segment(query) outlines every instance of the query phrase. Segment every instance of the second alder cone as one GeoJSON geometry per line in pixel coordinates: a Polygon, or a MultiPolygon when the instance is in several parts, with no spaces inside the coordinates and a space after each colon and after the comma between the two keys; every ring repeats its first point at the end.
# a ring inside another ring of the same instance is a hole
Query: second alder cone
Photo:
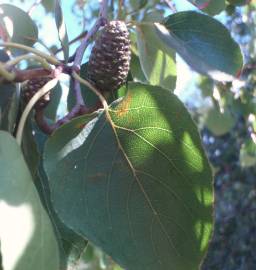
{"type": "MultiPolygon", "coordinates": [[[[50,77],[43,77],[39,78],[36,78],[29,80],[23,85],[22,90],[22,94],[26,105],[30,100],[38,91],[41,88],[48,82],[53,78],[50,77]]],[[[41,110],[43,109],[49,104],[50,100],[50,92],[49,92],[46,94],[41,98],[38,101],[35,105],[35,109],[37,110],[41,110]]]]}
{"type": "Polygon", "coordinates": [[[130,48],[130,44],[129,33],[127,28],[125,22],[121,21],[110,21],[104,28],[96,40],[89,60],[87,72],[88,78],[100,91],[114,91],[118,89],[121,85],[125,83],[128,75],[130,64],[131,53],[130,48]]]}

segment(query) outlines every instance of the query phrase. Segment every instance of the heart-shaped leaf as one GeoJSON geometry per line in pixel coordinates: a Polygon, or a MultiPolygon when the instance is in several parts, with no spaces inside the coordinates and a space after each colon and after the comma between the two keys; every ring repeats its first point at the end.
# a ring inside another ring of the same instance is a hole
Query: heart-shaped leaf
{"type": "Polygon", "coordinates": [[[42,206],[37,192],[30,174],[18,145],[12,136],[6,132],[0,131],[0,187],[0,216],[1,220],[0,225],[0,234],[2,258],[2,262],[4,270],[46,270],[54,270],[59,269],[59,257],[58,246],[50,219],[42,206]]]}
{"type": "Polygon", "coordinates": [[[159,36],[171,47],[175,49],[180,55],[192,68],[198,72],[209,76],[218,81],[229,81],[239,74],[242,68],[243,62],[241,51],[237,43],[232,39],[230,34],[226,28],[218,21],[207,15],[198,13],[193,11],[188,11],[184,12],[181,12],[168,16],[164,22],[165,27],[160,24],[156,24],[159,36]]]}
{"type": "Polygon", "coordinates": [[[75,126],[70,122],[69,134],[59,129],[49,140],[46,145],[44,157],[44,167],[49,179],[50,190],[54,208],[63,222],[75,231],[86,237],[100,247],[122,266],[126,269],[139,270],[143,269],[152,270],[164,270],[168,269],[183,270],[197,270],[205,254],[212,231],[212,209],[213,199],[212,176],[211,170],[201,145],[199,134],[188,112],[176,96],[161,87],[138,84],[129,85],[127,94],[123,100],[115,103],[107,113],[103,112],[95,124],[80,130],[76,135],[72,133],[75,126]]]}
{"type": "Polygon", "coordinates": [[[142,69],[148,81],[153,85],[158,85],[168,89],[174,89],[176,84],[176,72],[175,55],[175,51],[170,48],[164,44],[157,34],[155,25],[154,24],[150,25],[138,25],[136,28],[138,49],[139,53],[139,57],[142,69]]]}

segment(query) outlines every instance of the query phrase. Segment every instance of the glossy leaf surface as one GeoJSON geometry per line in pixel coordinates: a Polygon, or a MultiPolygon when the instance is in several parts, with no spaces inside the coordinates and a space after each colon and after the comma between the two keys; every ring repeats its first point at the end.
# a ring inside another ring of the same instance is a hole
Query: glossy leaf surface
{"type": "Polygon", "coordinates": [[[85,128],[80,124],[74,128],[74,124],[66,125],[66,133],[60,129],[47,141],[44,157],[44,167],[49,179],[49,183],[54,207],[61,220],[72,229],[87,238],[100,247],[122,266],[126,269],[137,270],[145,269],[150,270],[164,270],[168,269],[183,270],[196,270],[205,254],[212,231],[212,207],[213,201],[212,174],[206,157],[203,151],[198,132],[188,112],[175,95],[159,87],[140,84],[131,84],[125,98],[121,101],[115,102],[108,114],[102,112],[95,124],[85,128]]]}

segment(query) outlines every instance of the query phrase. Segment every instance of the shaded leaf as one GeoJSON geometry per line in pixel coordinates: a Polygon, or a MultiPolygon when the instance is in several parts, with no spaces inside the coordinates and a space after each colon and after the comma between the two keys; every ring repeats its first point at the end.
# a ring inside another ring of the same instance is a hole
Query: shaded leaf
{"type": "Polygon", "coordinates": [[[229,4],[236,6],[241,6],[249,4],[249,3],[254,1],[249,0],[227,0],[229,4]]]}
{"type": "Polygon", "coordinates": [[[221,23],[207,15],[198,13],[193,11],[187,11],[185,12],[181,12],[168,16],[164,22],[166,28],[159,24],[156,24],[157,26],[159,36],[171,47],[175,49],[180,55],[192,68],[198,72],[209,76],[218,81],[230,81],[240,73],[243,63],[243,59],[240,48],[231,37],[227,29],[221,23]]]}
{"type": "Polygon", "coordinates": [[[52,226],[48,216],[42,206],[32,179],[24,160],[20,149],[13,137],[6,132],[0,131],[0,182],[1,186],[0,193],[0,214],[1,218],[0,229],[1,249],[3,257],[3,266],[5,270],[33,270],[31,269],[46,270],[44,269],[53,270],[59,269],[59,254],[57,244],[52,226]]]}
{"type": "Polygon", "coordinates": [[[44,157],[44,167],[49,179],[49,183],[54,207],[59,216],[67,226],[83,235],[101,248],[126,269],[139,270],[143,269],[152,270],[172,269],[179,270],[193,270],[198,269],[200,263],[205,254],[212,231],[212,211],[213,195],[211,170],[202,148],[198,132],[188,112],[175,95],[159,87],[140,84],[131,84],[125,98],[112,106],[109,117],[103,112],[95,124],[80,130],[75,137],[72,133],[74,129],[72,124],[65,133],[60,129],[47,141],[44,157]]]}
{"type": "Polygon", "coordinates": [[[69,58],[69,41],[66,26],[63,15],[61,7],[60,0],[55,0],[55,20],[58,32],[58,36],[63,50],[65,62],[67,63],[69,58]]]}
{"type": "MultiPolygon", "coordinates": [[[[84,100],[87,107],[93,107],[97,105],[98,102],[99,104],[99,99],[88,87],[83,84],[80,84],[81,90],[82,95],[84,100]]],[[[71,80],[70,85],[70,89],[68,95],[67,104],[68,102],[68,107],[69,111],[74,107],[76,103],[73,83],[71,80]]],[[[84,79],[87,79],[87,63],[86,63],[81,66],[80,76],[84,79]]]]}
{"type": "Polygon", "coordinates": [[[10,60],[8,59],[10,59],[8,55],[4,50],[0,50],[0,62],[6,62],[10,60]]]}
{"type": "Polygon", "coordinates": [[[174,89],[176,84],[176,71],[175,56],[175,52],[164,44],[159,37],[156,32],[156,28],[153,23],[152,25],[138,25],[136,28],[137,40],[137,44],[139,53],[139,57],[142,69],[148,81],[153,85],[158,85],[168,89],[174,89]]]}
{"type": "Polygon", "coordinates": [[[14,84],[9,83],[11,84],[4,84],[0,85],[0,129],[8,131],[11,133],[13,132],[15,127],[16,123],[17,116],[19,103],[18,104],[19,98],[19,86],[14,84]]]}
{"type": "Polygon", "coordinates": [[[59,218],[55,212],[52,206],[48,181],[42,167],[42,162],[41,160],[37,174],[36,183],[37,188],[40,195],[45,208],[51,220],[54,225],[55,234],[59,245],[60,255],[60,264],[63,269],[69,268],[73,269],[80,258],[82,254],[87,246],[87,241],[82,237],[67,227],[59,218]]]}
{"type": "Polygon", "coordinates": [[[60,84],[61,83],[57,83],[57,84],[54,88],[50,93],[50,102],[46,108],[45,111],[45,116],[49,119],[55,122],[57,118],[57,112],[62,95],[62,88],[60,84]]]}
{"type": "Polygon", "coordinates": [[[130,66],[130,70],[132,77],[135,82],[142,82],[146,83],[147,81],[143,72],[141,68],[140,60],[136,54],[132,53],[131,61],[130,66]]]}
{"type": "MultiPolygon", "coordinates": [[[[27,13],[21,9],[15,6],[8,4],[1,4],[0,7],[0,17],[5,23],[6,29],[9,35],[12,42],[23,44],[29,46],[31,46],[37,41],[38,37],[38,30],[36,24],[35,24],[27,13]]],[[[21,54],[24,52],[21,50],[12,49],[12,52],[16,55],[21,54]]]]}

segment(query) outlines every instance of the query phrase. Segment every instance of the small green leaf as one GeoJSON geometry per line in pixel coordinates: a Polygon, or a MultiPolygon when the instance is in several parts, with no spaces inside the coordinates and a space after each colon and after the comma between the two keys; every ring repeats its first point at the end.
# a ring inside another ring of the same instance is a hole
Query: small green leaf
{"type": "Polygon", "coordinates": [[[53,12],[54,10],[54,2],[56,1],[52,0],[43,0],[41,4],[42,4],[42,5],[45,9],[46,12],[53,12]]]}
{"type": "Polygon", "coordinates": [[[203,97],[208,97],[213,95],[214,82],[211,78],[203,76],[200,76],[200,78],[198,82],[198,86],[200,89],[202,93],[203,97]]]}
{"type": "Polygon", "coordinates": [[[243,63],[243,58],[238,44],[232,39],[230,34],[226,28],[218,21],[207,15],[198,13],[193,11],[187,11],[185,12],[181,12],[168,16],[164,22],[165,27],[160,24],[156,24],[157,26],[159,36],[171,47],[175,49],[180,55],[192,68],[198,72],[209,76],[218,81],[229,81],[231,80],[240,73],[243,63]]]}
{"type": "Polygon", "coordinates": [[[13,137],[7,132],[0,131],[0,187],[0,215],[1,219],[0,228],[1,250],[3,258],[3,268],[10,270],[46,270],[54,270],[59,269],[59,256],[58,247],[52,225],[48,216],[42,206],[37,192],[30,174],[26,165],[20,149],[13,137]]]}
{"type": "Polygon", "coordinates": [[[58,32],[59,40],[60,40],[64,55],[65,62],[67,63],[69,58],[69,41],[66,26],[63,15],[61,7],[60,0],[56,0],[55,3],[55,20],[58,32]]]}
{"type": "Polygon", "coordinates": [[[205,126],[215,135],[217,136],[221,136],[227,133],[233,128],[235,124],[235,120],[231,113],[227,110],[224,110],[226,111],[222,113],[215,107],[214,107],[210,109],[206,115],[204,122],[205,126]]]}
{"type": "Polygon", "coordinates": [[[212,175],[210,167],[203,150],[197,129],[186,109],[176,96],[169,91],[159,87],[140,84],[131,84],[128,89],[128,93],[122,101],[116,102],[109,111],[110,115],[102,112],[95,124],[79,130],[78,135],[73,134],[74,126],[66,126],[67,132],[59,130],[49,139],[46,145],[44,157],[44,167],[48,176],[52,199],[54,208],[63,222],[73,230],[83,235],[100,247],[122,266],[126,269],[139,270],[164,270],[168,269],[183,270],[197,270],[205,254],[212,231],[213,198],[212,175]]]}
{"type": "Polygon", "coordinates": [[[161,86],[168,89],[174,89],[176,84],[176,74],[175,53],[172,49],[168,48],[161,40],[158,36],[156,32],[156,28],[153,23],[152,25],[139,25],[136,27],[137,39],[137,44],[139,52],[139,57],[142,69],[147,79],[152,85],[156,85],[161,86]]]}
{"type": "Polygon", "coordinates": [[[243,144],[240,150],[240,162],[242,167],[248,167],[255,166],[256,164],[256,145],[254,141],[250,139],[247,139],[243,144]]]}
{"type": "MultiPolygon", "coordinates": [[[[7,32],[9,35],[12,42],[23,44],[28,46],[32,46],[36,41],[37,43],[38,35],[38,30],[36,24],[35,24],[27,13],[21,9],[15,6],[8,4],[1,4],[0,7],[0,19],[4,21],[6,28],[7,32]]],[[[14,49],[16,50],[12,50],[16,55],[24,53],[22,52],[24,51],[14,49]]]]}
{"type": "Polygon", "coordinates": [[[57,112],[61,98],[62,94],[62,88],[59,82],[50,93],[50,102],[48,106],[46,107],[45,111],[45,115],[47,118],[53,120],[51,121],[56,121],[57,117],[57,112]]]}

